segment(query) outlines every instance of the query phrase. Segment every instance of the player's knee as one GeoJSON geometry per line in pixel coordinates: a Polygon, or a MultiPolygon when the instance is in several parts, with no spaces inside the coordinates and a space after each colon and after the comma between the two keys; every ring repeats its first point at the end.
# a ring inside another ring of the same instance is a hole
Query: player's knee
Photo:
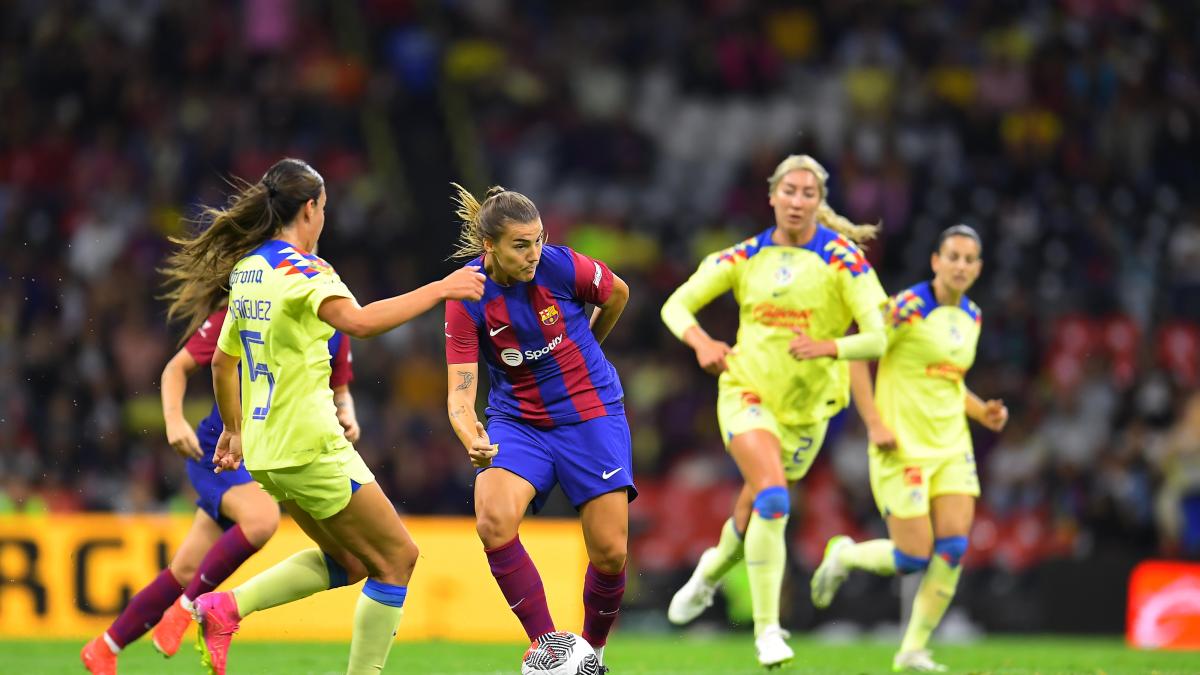
{"type": "Polygon", "coordinates": [[[756,494],[753,504],[753,512],[761,518],[769,520],[787,517],[790,513],[790,496],[787,488],[783,486],[772,486],[764,489],[756,494]]]}
{"type": "Polygon", "coordinates": [[[279,524],[279,514],[277,510],[270,510],[246,519],[239,524],[247,541],[256,548],[261,548],[275,533],[279,524]]]}
{"type": "Polygon", "coordinates": [[[922,571],[928,567],[929,561],[929,557],[925,557],[915,556],[905,553],[896,547],[893,551],[893,556],[897,574],[904,575],[922,571]]]}
{"type": "Polygon", "coordinates": [[[506,544],[517,536],[517,530],[516,523],[510,523],[508,519],[493,511],[482,511],[477,514],[476,527],[477,533],[485,547],[492,548],[506,544]]]}
{"type": "Polygon", "coordinates": [[[198,564],[194,562],[190,561],[172,560],[169,566],[172,575],[181,586],[188,586],[196,574],[198,568],[198,564]]]}
{"type": "Polygon", "coordinates": [[[959,566],[968,549],[968,538],[962,535],[942,538],[935,540],[934,549],[934,554],[942,558],[951,568],[959,566]]]}
{"type": "Polygon", "coordinates": [[[615,574],[625,567],[627,556],[626,542],[622,541],[600,547],[592,552],[590,561],[597,569],[606,574],[615,574]]]}

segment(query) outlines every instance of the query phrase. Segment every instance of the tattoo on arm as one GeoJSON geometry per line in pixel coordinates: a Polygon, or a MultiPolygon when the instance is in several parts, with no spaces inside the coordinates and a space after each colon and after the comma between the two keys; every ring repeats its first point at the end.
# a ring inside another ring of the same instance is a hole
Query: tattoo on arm
{"type": "Polygon", "coordinates": [[[449,413],[451,418],[456,418],[466,413],[466,409],[465,406],[460,406],[449,413]]]}
{"type": "Polygon", "coordinates": [[[458,374],[464,379],[455,389],[456,391],[468,389],[474,381],[474,375],[467,371],[458,371],[458,374]]]}

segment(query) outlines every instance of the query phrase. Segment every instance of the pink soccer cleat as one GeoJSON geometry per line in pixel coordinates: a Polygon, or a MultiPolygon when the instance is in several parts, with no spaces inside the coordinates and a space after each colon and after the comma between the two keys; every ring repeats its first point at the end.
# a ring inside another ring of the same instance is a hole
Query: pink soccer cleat
{"type": "Polygon", "coordinates": [[[240,618],[232,592],[214,592],[203,594],[194,601],[193,616],[198,625],[197,638],[198,646],[202,654],[202,663],[209,671],[210,675],[225,675],[228,652],[232,638],[238,629],[240,618]]]}

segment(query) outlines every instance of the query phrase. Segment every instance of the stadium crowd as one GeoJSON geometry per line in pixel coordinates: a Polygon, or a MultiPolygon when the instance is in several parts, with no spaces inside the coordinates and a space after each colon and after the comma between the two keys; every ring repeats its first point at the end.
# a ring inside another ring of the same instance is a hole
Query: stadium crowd
{"type": "MultiPolygon", "coordinates": [[[[608,261],[632,288],[631,302],[605,349],[624,379],[641,498],[634,505],[632,561],[643,569],[686,569],[727,514],[738,484],[714,424],[715,383],[659,322],[660,304],[704,254],[758,233],[770,222],[765,179],[784,154],[810,151],[831,170],[831,202],[849,218],[884,226],[868,253],[889,293],[926,278],[935,234],[954,222],[970,223],[983,234],[985,268],[972,297],[983,309],[983,334],[971,389],[1007,401],[1013,421],[1001,437],[976,430],[983,495],[968,564],[1021,569],[1047,557],[1085,556],[1097,545],[1119,545],[1140,554],[1200,555],[1200,204],[1193,188],[1200,180],[1200,14],[1179,4],[1133,0],[895,5],[882,16],[846,2],[815,10],[781,2],[595,3],[369,0],[357,3],[251,0],[235,3],[103,1],[5,2],[0,13],[0,243],[0,512],[191,510],[182,463],[165,443],[157,380],[181,336],[165,322],[157,267],[197,204],[221,202],[229,175],[253,179],[286,154],[309,159],[328,180],[329,222],[321,249],[365,303],[448,273],[455,235],[449,181],[516,188],[538,202],[551,239],[608,261]]],[[[470,514],[472,470],[445,420],[442,318],[436,312],[374,341],[354,343],[355,394],[362,431],[358,449],[404,513],[470,514]]],[[[801,567],[813,568],[830,533],[882,531],[868,488],[864,430],[850,411],[802,486],[793,538],[801,567]]],[[[711,333],[732,343],[735,307],[727,298],[705,312],[711,333]]],[[[208,390],[195,385],[189,420],[198,421],[212,404],[208,390]]]]}

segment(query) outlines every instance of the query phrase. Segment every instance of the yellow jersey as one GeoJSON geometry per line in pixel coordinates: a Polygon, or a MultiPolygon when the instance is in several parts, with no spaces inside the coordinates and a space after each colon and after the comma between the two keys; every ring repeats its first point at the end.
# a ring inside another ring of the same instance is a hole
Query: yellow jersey
{"type": "Polygon", "coordinates": [[[737,386],[753,390],[772,411],[780,423],[789,426],[810,424],[828,419],[847,405],[849,398],[848,358],[877,358],[883,351],[885,336],[880,309],[887,299],[875,272],[861,251],[851,240],[819,224],[813,237],[803,246],[778,245],[772,241],[773,227],[730,248],[708,255],[694,274],[669,297],[662,310],[663,321],[679,339],[696,321],[695,312],[726,291],[732,291],[739,306],[739,325],[734,353],[725,359],[729,369],[721,375],[720,386],[737,386]],[[836,340],[840,358],[796,359],[787,352],[794,335],[793,328],[803,329],[813,340],[836,340]],[[845,335],[852,321],[858,323],[859,335],[845,335]]]}
{"type": "Polygon", "coordinates": [[[897,456],[913,459],[943,457],[973,450],[965,412],[965,374],[974,363],[982,318],[980,309],[964,295],[957,306],[939,306],[930,282],[922,282],[890,298],[884,312],[888,338],[887,350],[880,360],[876,383],[876,404],[882,420],[897,437],[897,456]]]}
{"type": "Polygon", "coordinates": [[[331,266],[322,259],[281,241],[273,240],[267,242],[238,262],[230,276],[229,313],[222,326],[217,347],[227,354],[240,358],[243,458],[247,470],[265,470],[310,464],[318,455],[350,447],[337,418],[330,381],[331,369],[328,342],[335,329],[318,318],[317,312],[322,302],[330,297],[354,297],[331,266]]]}

